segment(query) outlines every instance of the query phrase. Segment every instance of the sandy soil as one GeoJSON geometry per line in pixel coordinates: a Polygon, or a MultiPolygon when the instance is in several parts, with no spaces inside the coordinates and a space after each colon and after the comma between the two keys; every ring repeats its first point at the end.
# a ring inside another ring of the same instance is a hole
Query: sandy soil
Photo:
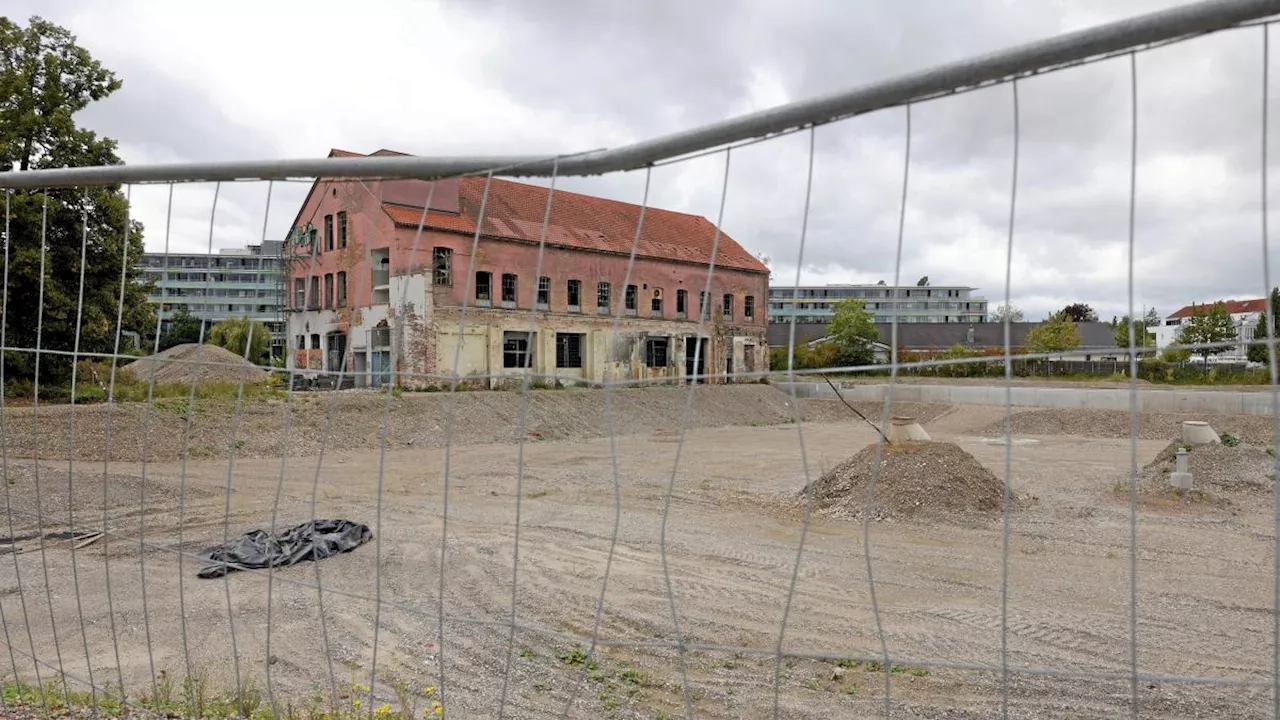
{"type": "MultiPolygon", "coordinates": [[[[303,705],[333,683],[369,682],[376,640],[376,695],[394,703],[392,681],[441,686],[448,717],[497,717],[505,696],[505,718],[559,717],[570,701],[572,718],[683,716],[686,696],[698,718],[758,718],[791,718],[881,717],[888,677],[893,718],[994,717],[1001,710],[1001,643],[1008,648],[1010,718],[1113,718],[1130,712],[1130,508],[1110,491],[1130,470],[1128,439],[1046,436],[1000,445],[977,433],[1004,413],[1001,408],[953,408],[924,423],[935,438],[955,442],[1003,479],[1006,450],[1012,454],[1012,482],[1039,501],[1011,516],[1006,636],[1001,633],[1002,520],[874,523],[866,546],[861,523],[814,517],[796,570],[804,513],[781,500],[875,439],[874,431],[839,407],[814,403],[809,412],[823,421],[695,428],[679,444],[678,423],[635,425],[630,434],[512,442],[513,416],[493,422],[509,435],[480,434],[450,449],[400,441],[384,454],[336,441],[324,456],[194,460],[148,464],[118,463],[95,462],[42,461],[38,505],[35,472],[10,472],[11,535],[42,529],[101,525],[105,506],[111,536],[73,554],[68,542],[20,542],[31,551],[0,557],[0,608],[19,674],[32,681],[31,637],[46,680],[60,664],[71,676],[124,686],[132,697],[151,693],[152,669],[177,676],[208,671],[213,687],[251,678],[281,704],[303,705]],[[288,526],[312,516],[316,516],[355,519],[374,527],[375,541],[346,555],[277,571],[236,573],[223,580],[198,580],[192,552],[257,527],[288,526]],[[794,656],[878,657],[877,616],[897,672],[794,656]],[[597,668],[589,671],[570,649],[590,644],[607,569],[597,668]],[[789,596],[782,666],[775,674],[775,653],[789,596]],[[867,576],[868,553],[875,580],[875,613],[867,576]]],[[[1138,510],[1138,663],[1141,674],[1219,678],[1263,685],[1230,687],[1143,678],[1137,686],[1142,718],[1246,718],[1269,712],[1275,519],[1268,499],[1228,516],[1208,508],[1143,506],[1138,510]]],[[[346,418],[341,433],[376,436],[381,414],[346,418]]],[[[1138,441],[1140,466],[1167,444],[1167,438],[1138,441]]],[[[402,424],[393,436],[415,436],[402,424]]]]}

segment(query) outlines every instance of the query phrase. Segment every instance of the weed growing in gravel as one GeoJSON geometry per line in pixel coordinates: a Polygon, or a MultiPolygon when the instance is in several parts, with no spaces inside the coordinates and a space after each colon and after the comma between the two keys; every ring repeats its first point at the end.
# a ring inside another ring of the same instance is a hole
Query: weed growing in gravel
{"type": "Polygon", "coordinates": [[[9,707],[30,709],[47,708],[51,714],[62,715],[95,707],[100,715],[118,717],[140,710],[170,718],[229,720],[240,718],[259,720],[360,720],[371,717],[375,720],[433,720],[446,717],[436,687],[430,686],[417,691],[398,679],[393,685],[398,708],[385,702],[371,709],[364,705],[371,691],[367,685],[352,683],[339,694],[336,706],[329,703],[321,692],[313,696],[308,707],[289,704],[274,709],[263,702],[263,694],[251,679],[236,691],[217,693],[211,691],[207,675],[203,671],[178,683],[163,669],[157,676],[154,693],[126,703],[118,694],[65,690],[59,680],[50,680],[41,687],[20,682],[5,683],[0,691],[9,707]]]}

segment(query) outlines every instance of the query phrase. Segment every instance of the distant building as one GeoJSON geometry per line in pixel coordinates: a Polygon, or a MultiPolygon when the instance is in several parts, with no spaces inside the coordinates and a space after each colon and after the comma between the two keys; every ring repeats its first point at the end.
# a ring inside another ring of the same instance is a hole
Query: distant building
{"type": "Polygon", "coordinates": [[[272,333],[272,356],[283,354],[285,346],[284,325],[284,280],[282,272],[283,242],[277,240],[249,246],[243,249],[223,249],[216,253],[145,253],[137,265],[144,278],[154,278],[156,283],[149,300],[157,306],[162,331],[167,329],[169,319],[178,308],[185,307],[190,314],[210,325],[229,318],[246,316],[263,322],[272,333]]]}
{"type": "MultiPolygon", "coordinates": [[[[1267,301],[1265,297],[1252,299],[1223,301],[1235,327],[1237,346],[1227,351],[1211,357],[1210,361],[1223,362],[1245,362],[1247,357],[1247,346],[1252,341],[1255,328],[1259,319],[1266,311],[1267,301]]],[[[1154,337],[1156,348],[1162,352],[1167,346],[1176,344],[1183,325],[1199,310],[1207,311],[1214,303],[1187,305],[1166,317],[1159,326],[1148,329],[1148,333],[1154,337]]]]}
{"type": "MultiPolygon", "coordinates": [[[[954,323],[899,323],[897,329],[897,344],[900,349],[927,354],[941,353],[957,346],[978,350],[1004,347],[1004,323],[976,323],[969,325],[954,323]]],[[[1063,354],[1062,359],[1089,360],[1119,359],[1113,329],[1105,322],[1084,322],[1075,324],[1081,342],[1072,352],[1063,354]]],[[[827,325],[796,323],[795,340],[797,346],[813,343],[826,337],[827,325]]],[[[791,330],[789,322],[771,322],[767,339],[771,348],[788,348],[791,330]]],[[[1036,322],[1012,322],[1010,326],[1010,344],[1016,353],[1026,345],[1027,337],[1031,330],[1041,324],[1036,322]]],[[[888,349],[893,330],[891,324],[877,323],[878,342],[888,349]]]]}
{"type": "Polygon", "coordinates": [[[854,298],[864,300],[876,323],[891,323],[895,315],[899,323],[983,323],[987,321],[988,301],[972,294],[976,288],[961,286],[923,286],[845,285],[838,284],[817,286],[774,286],[769,288],[769,317],[771,322],[788,322],[794,315],[797,323],[824,324],[831,322],[836,304],[845,299],[854,298]]]}

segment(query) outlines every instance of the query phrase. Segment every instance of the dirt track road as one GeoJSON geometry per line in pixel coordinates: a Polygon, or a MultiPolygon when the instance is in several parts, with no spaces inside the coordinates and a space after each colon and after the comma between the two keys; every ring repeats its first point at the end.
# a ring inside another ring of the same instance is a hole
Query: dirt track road
{"type": "MultiPolygon", "coordinates": [[[[347,450],[328,455],[319,473],[316,514],[370,523],[378,539],[350,554],[273,573],[242,572],[223,580],[196,580],[197,562],[187,558],[179,575],[178,534],[191,553],[223,539],[227,461],[190,462],[180,527],[181,465],[151,465],[146,513],[139,515],[137,465],[114,465],[106,497],[114,537],[72,555],[64,543],[17,555],[22,594],[9,556],[0,557],[5,626],[16,653],[29,652],[21,598],[41,660],[87,679],[85,636],[96,683],[116,683],[116,653],[130,695],[150,693],[152,663],[176,677],[206,669],[214,686],[233,687],[232,628],[241,680],[252,676],[282,704],[301,704],[333,680],[368,682],[376,630],[378,694],[394,702],[389,681],[397,676],[416,686],[440,684],[443,657],[445,703],[452,717],[496,717],[505,688],[506,717],[557,717],[576,689],[572,718],[683,716],[686,683],[697,718],[773,717],[774,656],[804,518],[775,499],[806,481],[796,424],[691,430],[681,451],[674,432],[574,441],[392,449],[379,480],[379,453],[347,450]],[[606,567],[610,572],[601,628],[600,666],[591,676],[566,653],[578,638],[591,638],[606,567]],[[445,456],[450,468],[443,600],[439,594],[445,456]],[[514,559],[518,456],[523,452],[518,566],[514,559]],[[324,624],[318,610],[317,578],[324,582],[324,624]],[[514,568],[517,631],[510,633],[514,568]],[[147,552],[139,554],[139,522],[145,522],[147,552]],[[437,623],[441,605],[447,618],[441,648],[437,623]],[[51,606],[58,626],[56,652],[49,623],[51,606]],[[111,607],[107,603],[105,562],[110,561],[111,607]],[[673,489],[662,542],[667,485],[673,489]],[[673,647],[679,638],[693,648],[681,656],[673,647]]],[[[1130,446],[1126,440],[1048,437],[1012,448],[1014,482],[1040,502],[1013,517],[1008,565],[1008,652],[1011,718],[1108,718],[1127,715],[1129,698],[1129,510],[1109,492],[1128,473],[1130,446]],[[1113,673],[1118,679],[1050,678],[1017,672],[1113,673]]],[[[992,717],[1000,711],[1000,674],[918,664],[1000,665],[1002,527],[998,516],[979,526],[880,522],[872,527],[870,553],[886,647],[903,667],[891,675],[894,718],[992,717]]],[[[1270,500],[1232,517],[1215,510],[1142,509],[1138,522],[1138,659],[1141,673],[1269,681],[1274,531],[1270,500]]],[[[807,536],[783,646],[793,653],[877,656],[879,652],[860,523],[815,519],[807,536]]],[[[884,706],[883,674],[816,660],[786,658],[779,679],[782,718],[875,718],[884,706]]],[[[278,527],[309,519],[315,458],[289,461],[282,486],[279,458],[235,463],[229,534],[269,525],[279,486],[278,527]]],[[[1266,690],[1144,681],[1138,686],[1144,717],[1256,718],[1269,704],[1266,690]]],[[[809,474],[815,475],[875,439],[865,424],[830,422],[802,427],[809,474]]],[[[994,420],[989,409],[959,409],[940,418],[934,438],[955,440],[1002,477],[1005,448],[965,434],[994,420]]],[[[85,464],[75,478],[77,523],[97,524],[102,510],[101,464],[85,464]]],[[[44,464],[45,516],[66,526],[67,462],[44,464]]],[[[35,508],[28,474],[10,483],[19,531],[35,508]]],[[[1153,457],[1165,442],[1143,440],[1139,463],[1153,457]]],[[[30,660],[16,654],[19,672],[34,680],[30,660]]]]}

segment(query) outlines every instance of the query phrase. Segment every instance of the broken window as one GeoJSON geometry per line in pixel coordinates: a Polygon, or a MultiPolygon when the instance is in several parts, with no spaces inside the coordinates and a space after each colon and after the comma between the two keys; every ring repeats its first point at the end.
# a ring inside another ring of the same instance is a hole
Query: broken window
{"type": "Polygon", "coordinates": [[[646,366],[651,368],[664,367],[668,367],[669,351],[669,338],[665,337],[651,337],[646,339],[644,349],[646,366]]]}
{"type": "Polygon", "coordinates": [[[597,293],[597,306],[599,314],[609,314],[611,303],[611,287],[609,282],[599,282],[597,293]]]}
{"type": "Polygon", "coordinates": [[[324,307],[328,309],[333,307],[334,295],[334,277],[332,273],[324,274],[324,307]]]}
{"type": "Polygon", "coordinates": [[[732,320],[734,311],[734,296],[731,294],[725,294],[723,297],[723,318],[726,320],[732,320]]]}
{"type": "Polygon", "coordinates": [[[582,348],[584,335],[576,333],[556,333],[556,368],[579,368],[583,367],[582,358],[582,348]]]}
{"type": "Polygon", "coordinates": [[[663,314],[663,294],[661,288],[654,288],[651,303],[651,312],[653,317],[657,318],[661,318],[663,314]]]}
{"type": "Polygon", "coordinates": [[[539,309],[548,309],[550,301],[550,293],[551,281],[549,277],[541,276],[538,280],[536,303],[539,309]]]}
{"type": "Polygon", "coordinates": [[[532,368],[533,356],[531,349],[531,333],[520,331],[505,331],[503,338],[503,368],[532,368]]]}
{"type": "Polygon", "coordinates": [[[334,225],[334,219],[332,214],[324,216],[324,251],[330,251],[334,249],[334,239],[333,235],[334,225]]]}
{"type": "Polygon", "coordinates": [[[754,314],[755,298],[751,294],[744,297],[744,311],[743,309],[744,318],[749,319],[754,319],[754,314]]]}
{"type": "Polygon", "coordinates": [[[476,271],[475,298],[478,303],[483,303],[488,304],[491,300],[491,273],[487,271],[476,271]]]}
{"type": "Polygon", "coordinates": [[[504,304],[509,304],[513,307],[517,301],[517,278],[516,274],[506,273],[501,276],[501,290],[502,294],[501,299],[504,304]]]}
{"type": "Polygon", "coordinates": [[[435,247],[433,250],[433,284],[443,286],[452,286],[452,256],[453,252],[451,248],[443,247],[435,247]]]}
{"type": "Polygon", "coordinates": [[[298,309],[303,309],[306,303],[305,286],[305,280],[301,278],[296,278],[294,284],[295,290],[294,307],[298,309]]]}
{"type": "Polygon", "coordinates": [[[343,248],[347,247],[348,229],[347,211],[341,211],[337,214],[338,224],[338,247],[343,248]]]}
{"type": "Polygon", "coordinates": [[[629,315],[635,315],[637,307],[637,285],[627,285],[625,291],[625,295],[624,299],[625,303],[625,308],[629,315]]]}
{"type": "Polygon", "coordinates": [[[568,309],[571,312],[578,312],[580,309],[581,280],[567,280],[566,293],[568,309]]]}
{"type": "Polygon", "coordinates": [[[337,307],[345,307],[347,303],[347,292],[346,271],[339,271],[336,276],[336,285],[337,307]]]}
{"type": "Polygon", "coordinates": [[[312,309],[319,309],[321,301],[320,292],[320,276],[312,276],[310,279],[310,288],[309,307],[312,309]]]}
{"type": "Polygon", "coordinates": [[[687,315],[687,291],[683,289],[677,289],[676,306],[676,312],[677,318],[685,318],[687,315]]]}

